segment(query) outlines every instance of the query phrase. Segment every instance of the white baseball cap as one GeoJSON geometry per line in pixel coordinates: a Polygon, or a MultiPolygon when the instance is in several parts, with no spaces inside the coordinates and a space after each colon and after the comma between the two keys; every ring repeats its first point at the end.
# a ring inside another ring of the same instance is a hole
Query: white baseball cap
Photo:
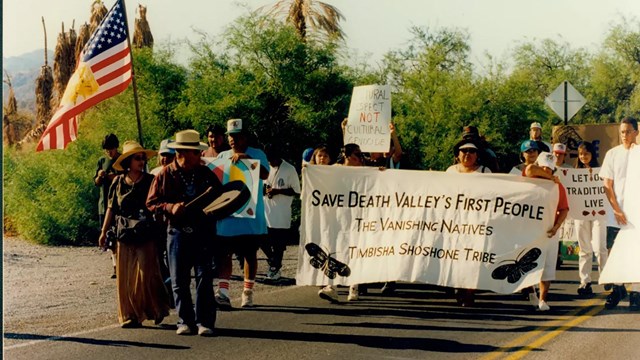
{"type": "Polygon", "coordinates": [[[566,145],[562,143],[555,143],[553,146],[553,152],[555,153],[566,154],[566,145]]]}
{"type": "Polygon", "coordinates": [[[547,167],[551,169],[552,171],[556,169],[556,159],[555,155],[552,154],[548,152],[541,152],[538,157],[536,161],[537,165],[543,167],[547,167]]]}

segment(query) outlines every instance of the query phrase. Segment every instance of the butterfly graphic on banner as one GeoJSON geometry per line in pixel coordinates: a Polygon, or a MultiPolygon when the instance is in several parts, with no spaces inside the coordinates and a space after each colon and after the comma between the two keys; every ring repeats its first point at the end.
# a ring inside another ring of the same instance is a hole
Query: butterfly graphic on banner
{"type": "Polygon", "coordinates": [[[512,261],[512,264],[501,265],[494,269],[491,275],[492,278],[498,280],[502,280],[506,279],[511,284],[518,282],[522,276],[534,269],[538,266],[537,260],[543,252],[538,248],[532,248],[523,255],[524,250],[519,254],[516,260],[504,260],[507,261],[512,261]]]}
{"type": "Polygon", "coordinates": [[[240,181],[245,184],[251,193],[251,199],[241,208],[231,216],[245,218],[255,218],[258,199],[262,194],[258,190],[260,180],[259,177],[259,161],[256,160],[244,159],[234,163],[227,159],[202,158],[205,163],[213,172],[224,185],[234,181],[240,181]]]}
{"type": "Polygon", "coordinates": [[[309,261],[314,268],[322,270],[327,277],[334,279],[338,275],[345,277],[348,277],[351,273],[350,268],[345,264],[337,260],[328,254],[315,243],[309,243],[304,247],[311,258],[309,261]]]}

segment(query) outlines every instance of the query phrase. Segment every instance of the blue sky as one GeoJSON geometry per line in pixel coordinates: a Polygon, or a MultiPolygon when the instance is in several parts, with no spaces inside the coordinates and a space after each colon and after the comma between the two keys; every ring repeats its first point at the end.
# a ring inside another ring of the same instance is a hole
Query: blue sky
{"type": "MultiPolygon", "coordinates": [[[[387,51],[404,47],[411,36],[408,29],[412,26],[427,26],[431,28],[453,27],[469,31],[472,51],[471,60],[475,63],[482,63],[485,51],[497,58],[507,57],[519,43],[549,38],[568,42],[574,47],[598,48],[612,24],[620,22],[623,16],[637,20],[640,15],[640,0],[630,0],[419,0],[324,0],[339,9],[346,18],[342,25],[347,35],[347,47],[375,64],[387,51]]],[[[240,6],[241,2],[228,0],[140,0],[127,2],[129,22],[132,27],[138,2],[148,6],[148,20],[157,43],[187,39],[198,40],[195,28],[215,37],[237,17],[246,13],[246,8],[240,6]]],[[[80,22],[88,21],[92,0],[3,0],[3,57],[15,56],[43,47],[41,16],[46,18],[49,41],[49,48],[53,49],[62,21],[69,27],[75,18],[77,29],[80,22]]],[[[255,0],[245,2],[251,10],[276,1],[255,0]]],[[[186,50],[178,48],[179,56],[186,60],[186,50]]],[[[111,7],[115,0],[105,0],[106,7],[111,7]]]]}

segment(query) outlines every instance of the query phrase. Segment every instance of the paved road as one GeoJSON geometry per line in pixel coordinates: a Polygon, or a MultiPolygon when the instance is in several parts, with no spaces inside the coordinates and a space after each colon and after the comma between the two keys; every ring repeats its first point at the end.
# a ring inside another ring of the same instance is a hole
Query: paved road
{"type": "MultiPolygon", "coordinates": [[[[231,312],[219,312],[215,337],[177,336],[173,326],[157,327],[148,322],[143,329],[120,329],[117,324],[96,329],[88,323],[84,332],[51,338],[45,334],[25,334],[5,333],[5,339],[12,343],[3,349],[5,359],[139,359],[148,358],[205,359],[356,359],[518,359],[640,359],[640,313],[629,313],[626,300],[615,310],[604,310],[602,306],[604,294],[592,299],[579,299],[574,295],[577,284],[577,265],[569,262],[559,273],[559,280],[552,284],[551,311],[544,313],[536,312],[519,296],[482,293],[477,296],[476,307],[460,308],[444,292],[422,285],[402,283],[394,296],[383,296],[374,288],[358,302],[331,304],[318,298],[316,287],[278,286],[266,287],[255,295],[256,307],[250,310],[235,310],[231,312]]],[[[340,288],[341,299],[346,299],[347,288],[340,288]]],[[[602,286],[593,286],[596,292],[602,293],[602,286]]],[[[175,314],[165,322],[175,323],[175,314]]]]}

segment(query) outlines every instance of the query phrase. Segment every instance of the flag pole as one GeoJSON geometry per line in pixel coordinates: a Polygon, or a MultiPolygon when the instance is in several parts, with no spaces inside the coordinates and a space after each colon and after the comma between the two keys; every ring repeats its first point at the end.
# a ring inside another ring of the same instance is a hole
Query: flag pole
{"type": "Polygon", "coordinates": [[[127,13],[126,8],[125,0],[122,0],[123,10],[125,17],[127,25],[127,41],[131,58],[131,76],[133,89],[135,109],[138,130],[139,144],[144,147],[142,135],[141,116],[140,118],[139,104],[136,80],[134,68],[133,54],[133,50],[131,46],[129,26],[127,13]]]}

